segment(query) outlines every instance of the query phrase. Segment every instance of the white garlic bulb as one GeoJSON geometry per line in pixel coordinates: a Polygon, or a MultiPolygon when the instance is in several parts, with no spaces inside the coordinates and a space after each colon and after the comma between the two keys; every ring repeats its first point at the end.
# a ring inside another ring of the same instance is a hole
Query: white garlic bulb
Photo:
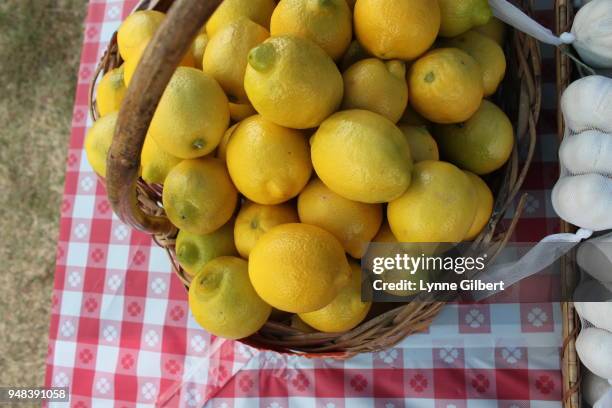
{"type": "Polygon", "coordinates": [[[576,13],[572,27],[572,33],[576,38],[573,44],[574,47],[584,62],[595,68],[612,68],[612,1],[608,0],[594,0],[586,4],[576,13]]]}
{"type": "MultiPolygon", "coordinates": [[[[602,76],[595,75],[582,78],[570,84],[563,94],[561,101],[561,105],[566,123],[572,133],[578,133],[590,130],[598,130],[608,133],[612,133],[612,79],[602,76]]],[[[612,4],[612,0],[608,1],[612,4]]]]}
{"type": "Polygon", "coordinates": [[[608,175],[612,175],[612,134],[605,133],[597,130],[590,130],[571,136],[564,138],[559,151],[560,163],[572,174],[598,173],[608,175]]]}
{"type": "Polygon", "coordinates": [[[586,174],[580,175],[563,177],[556,183],[552,193],[552,203],[555,211],[563,219],[582,228],[586,228],[593,231],[600,231],[612,228],[612,179],[599,174],[586,174]]]}

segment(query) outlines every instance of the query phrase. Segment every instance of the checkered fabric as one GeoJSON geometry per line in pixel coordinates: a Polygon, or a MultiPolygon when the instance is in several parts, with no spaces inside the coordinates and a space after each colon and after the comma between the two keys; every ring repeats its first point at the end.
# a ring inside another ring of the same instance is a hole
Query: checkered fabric
{"type": "MultiPolygon", "coordinates": [[[[57,266],[53,291],[46,378],[46,386],[70,386],[70,403],[50,403],[51,407],[196,407],[306,407],[517,408],[552,408],[561,406],[561,378],[559,356],[561,341],[561,314],[559,304],[448,305],[426,333],[412,336],[393,348],[382,352],[363,354],[346,361],[308,359],[259,351],[236,342],[215,338],[197,326],[189,312],[184,288],[173,274],[165,252],[153,244],[150,238],[123,225],[113,214],[103,188],[87,162],[82,145],[88,125],[87,90],[96,65],[114,31],[135,4],[136,0],[92,0],[89,5],[74,112],[57,252],[57,266]]],[[[557,174],[553,51],[547,48],[543,65],[547,79],[538,148],[524,191],[530,194],[524,217],[517,230],[517,241],[529,242],[558,231],[560,225],[552,210],[549,195],[557,174]]],[[[548,26],[552,26],[552,15],[549,2],[540,2],[538,15],[548,26]]]]}

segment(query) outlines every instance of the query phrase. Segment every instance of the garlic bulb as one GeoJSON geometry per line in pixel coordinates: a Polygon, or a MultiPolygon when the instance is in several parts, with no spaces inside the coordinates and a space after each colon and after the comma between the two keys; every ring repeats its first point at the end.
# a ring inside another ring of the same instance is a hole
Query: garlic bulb
{"type": "Polygon", "coordinates": [[[612,379],[612,333],[602,329],[590,327],[582,330],[577,339],[576,344],[576,349],[582,362],[591,372],[600,377],[608,379],[612,379]]]}
{"type": "Polygon", "coordinates": [[[595,68],[612,68],[612,1],[608,0],[593,0],[584,5],[576,14],[572,28],[572,33],[576,38],[573,44],[574,47],[584,62],[595,68]]]}
{"type": "MultiPolygon", "coordinates": [[[[561,101],[561,106],[566,123],[572,133],[577,133],[589,130],[598,130],[608,133],[612,133],[612,79],[602,76],[594,75],[585,77],[574,82],[567,88],[563,94],[561,101]]],[[[611,5],[612,1],[608,0],[611,5]]]]}
{"type": "Polygon", "coordinates": [[[572,174],[598,173],[608,175],[612,175],[612,134],[604,133],[597,130],[590,130],[571,136],[564,138],[559,151],[560,163],[572,174]]]}
{"type": "Polygon", "coordinates": [[[598,174],[586,174],[560,178],[552,191],[552,203],[555,211],[563,219],[577,226],[595,231],[600,231],[612,228],[612,179],[598,174]]]}

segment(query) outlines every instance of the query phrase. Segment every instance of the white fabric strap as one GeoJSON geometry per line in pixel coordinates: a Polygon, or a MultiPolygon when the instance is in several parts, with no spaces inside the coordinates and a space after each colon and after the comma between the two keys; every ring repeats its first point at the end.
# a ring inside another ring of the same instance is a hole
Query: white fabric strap
{"type": "MultiPolygon", "coordinates": [[[[611,388],[594,404],[593,408],[608,408],[612,407],[612,388],[611,388]]],[[[608,380],[608,381],[612,387],[612,379],[608,380]]]]}
{"type": "MultiPolygon", "coordinates": [[[[569,233],[563,233],[550,235],[544,238],[532,248],[520,259],[516,262],[511,263],[494,265],[487,270],[480,279],[485,282],[489,282],[494,283],[503,281],[506,288],[521,280],[541,271],[552,264],[583,240],[590,238],[594,231],[583,229],[579,229],[575,234],[569,233]]],[[[489,292],[475,292],[475,296],[477,300],[482,300],[497,293],[497,291],[491,291],[489,292]]]]}
{"type": "Polygon", "coordinates": [[[555,36],[551,30],[543,26],[531,18],[518,8],[510,3],[506,0],[489,0],[489,3],[495,16],[506,23],[544,43],[556,46],[564,44],[570,44],[574,42],[576,38],[573,34],[568,32],[562,33],[559,37],[555,36]]]}

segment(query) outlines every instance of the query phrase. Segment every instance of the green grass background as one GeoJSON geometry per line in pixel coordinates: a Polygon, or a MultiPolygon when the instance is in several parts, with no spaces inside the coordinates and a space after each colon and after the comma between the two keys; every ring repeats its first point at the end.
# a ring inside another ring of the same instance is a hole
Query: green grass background
{"type": "Polygon", "coordinates": [[[72,111],[87,0],[0,0],[0,233],[0,385],[39,386],[43,384],[51,294],[58,230],[59,213],[72,111]]]}

